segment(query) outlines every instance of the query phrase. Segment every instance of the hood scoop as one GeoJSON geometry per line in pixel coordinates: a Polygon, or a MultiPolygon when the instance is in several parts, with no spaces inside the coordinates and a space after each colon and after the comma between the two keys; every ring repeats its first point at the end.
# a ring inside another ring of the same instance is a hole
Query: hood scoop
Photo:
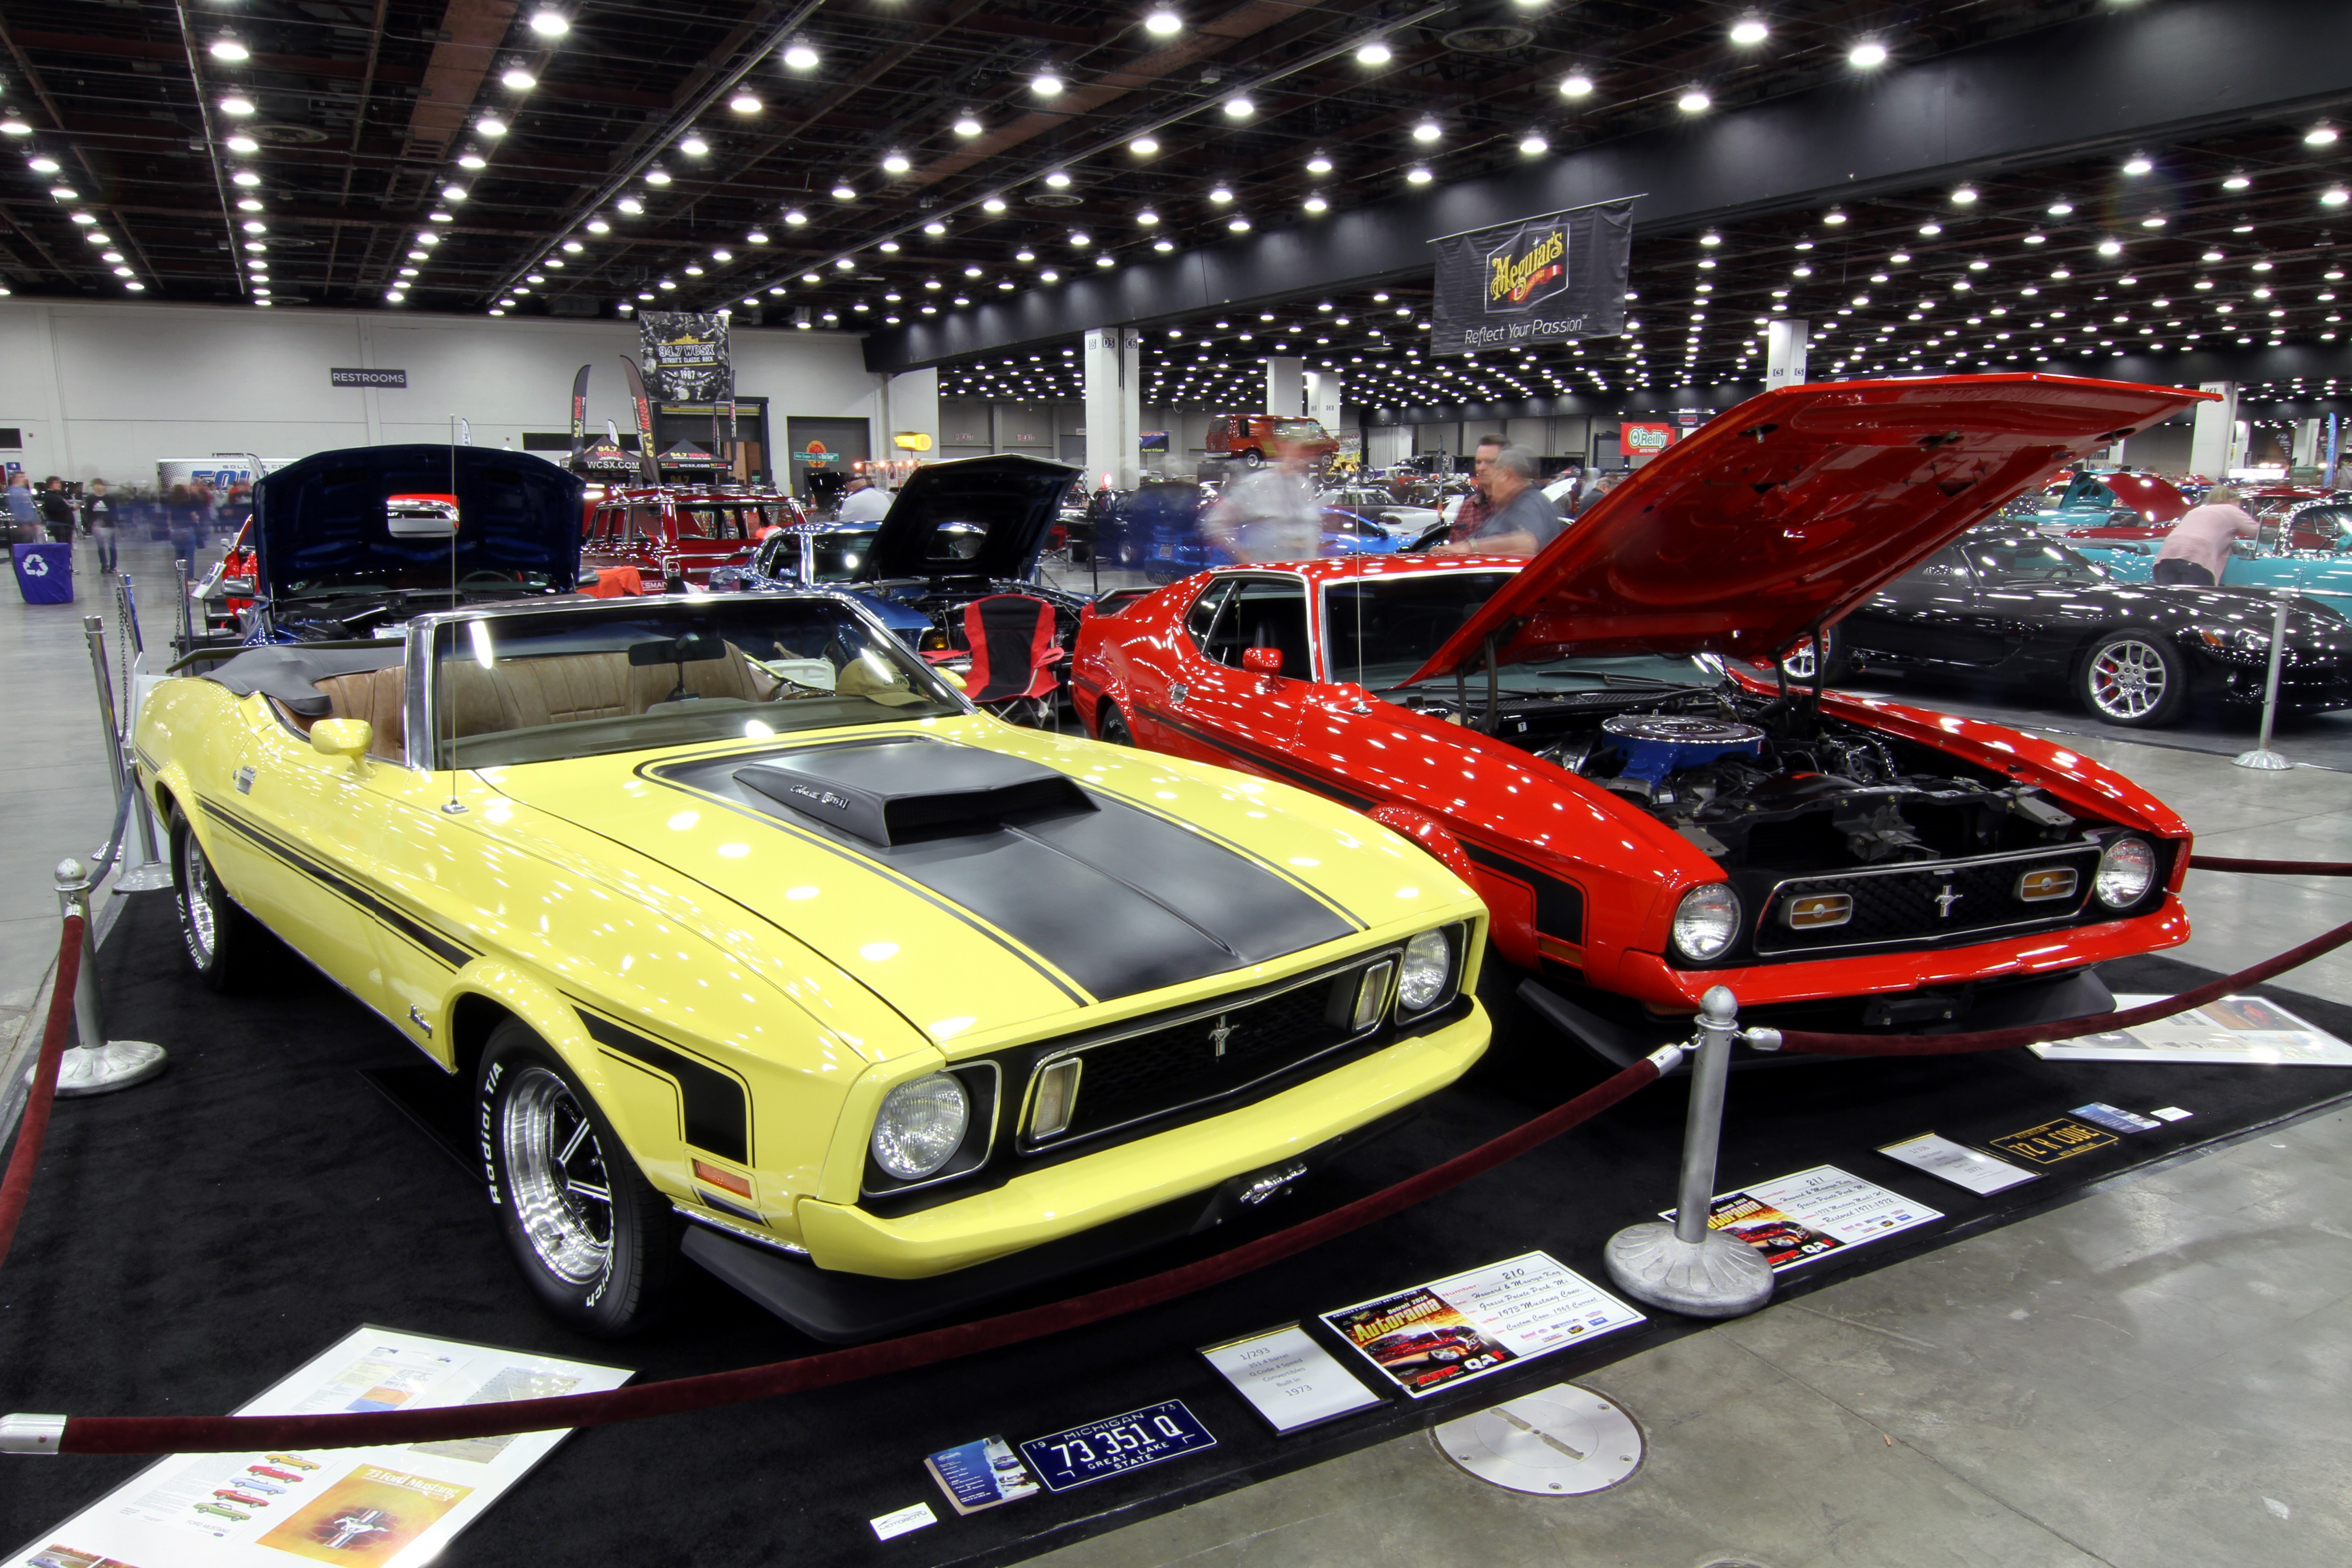
{"type": "Polygon", "coordinates": [[[1039,763],[975,748],[922,741],[821,748],[776,757],[733,771],[735,782],[824,827],[886,847],[995,832],[1008,825],[1087,815],[1097,807],[1074,779],[1039,763]]]}

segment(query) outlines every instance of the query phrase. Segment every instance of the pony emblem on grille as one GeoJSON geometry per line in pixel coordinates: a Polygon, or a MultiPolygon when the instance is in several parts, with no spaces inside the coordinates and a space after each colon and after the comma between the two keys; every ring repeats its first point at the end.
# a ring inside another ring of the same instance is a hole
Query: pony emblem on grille
{"type": "Polygon", "coordinates": [[[1939,911],[1939,917],[1948,919],[1952,908],[1966,896],[1956,892],[1949,883],[1946,883],[1934,900],[1939,911]]]}
{"type": "Polygon", "coordinates": [[[1209,1034],[1214,1048],[1213,1054],[1221,1058],[1225,1053],[1226,1043],[1234,1031],[1225,1016],[1221,1015],[1209,1034]]]}

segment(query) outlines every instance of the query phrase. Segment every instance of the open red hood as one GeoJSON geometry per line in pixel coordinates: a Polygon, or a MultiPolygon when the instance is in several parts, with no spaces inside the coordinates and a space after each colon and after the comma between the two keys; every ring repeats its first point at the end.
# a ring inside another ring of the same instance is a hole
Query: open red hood
{"type": "Polygon", "coordinates": [[[1482,661],[1490,637],[1503,663],[1584,654],[1712,652],[1744,658],[1776,657],[1812,625],[1834,619],[2066,462],[2075,461],[2214,395],[2168,387],[2027,374],[1805,384],[1768,392],[1720,415],[1592,505],[1442,647],[1413,679],[1443,675],[1482,661]]]}
{"type": "Polygon", "coordinates": [[[2155,474],[2117,474],[2100,475],[2100,480],[2121,504],[2137,510],[2153,524],[2174,523],[2194,505],[2169,481],[2155,474]]]}

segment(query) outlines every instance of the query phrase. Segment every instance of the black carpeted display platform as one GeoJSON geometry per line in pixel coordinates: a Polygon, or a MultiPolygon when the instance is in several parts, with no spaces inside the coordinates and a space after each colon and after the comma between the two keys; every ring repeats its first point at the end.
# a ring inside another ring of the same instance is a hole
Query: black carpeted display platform
{"type": "MultiPolygon", "coordinates": [[[[1657,1314],[1648,1327],[1514,1368],[1417,1405],[1401,1402],[1280,1439],[1194,1354],[1195,1348],[1538,1247],[1603,1283],[1600,1247],[1610,1234],[1671,1204],[1685,1100],[1681,1079],[1653,1087],[1580,1130],[1418,1209],[1213,1291],[1050,1341],[790,1399],[576,1434],[446,1553],[451,1568],[553,1556],[594,1562],[1003,1563],[1560,1380],[1706,1325],[1657,1314]],[[1183,1399],[1218,1440],[1217,1447],[1067,1493],[957,1518],[921,1468],[925,1454],[993,1434],[1018,1441],[1167,1399],[1183,1399]],[[940,1524],[878,1544],[866,1521],[921,1500],[940,1524]]],[[[0,1409],[93,1415],[226,1412],[361,1322],[633,1366],[651,1380],[767,1362],[821,1349],[698,1271],[665,1330],[619,1345],[581,1340],[535,1310],[494,1232],[478,1179],[445,1156],[394,1102],[417,1058],[388,1028],[289,956],[272,995],[215,999],[184,972],[167,898],[134,898],[101,956],[114,1030],[172,1049],[164,1077],[118,1097],[60,1103],[24,1227],[0,1278],[0,1409]]],[[[2066,1202],[2094,1184],[2237,1138],[2352,1096],[2352,1070],[2051,1064],[2017,1050],[1982,1057],[1843,1062],[1734,1079],[1721,1168],[1724,1189],[1830,1163],[1944,1211],[1946,1221],[1838,1253],[1780,1278],[1789,1296],[2066,1202]],[[2023,1129],[2096,1099],[2139,1111],[2177,1104],[2194,1117],[2076,1159],[2000,1197],[1981,1200],[1874,1153],[1876,1145],[1930,1130],[1966,1141],[2023,1129]]],[[[1378,1188],[1516,1125],[1605,1076],[1598,1062],[1527,1014],[1496,984],[1497,1044],[1472,1075],[1412,1122],[1249,1222],[1271,1229],[1378,1188]]],[[[0,1547],[29,1540],[148,1461],[70,1458],[0,1461],[0,1547]]],[[[2116,990],[2171,992],[2209,975],[2150,958],[2109,968],[2116,990]]],[[[1250,1235],[1232,1229],[1064,1285],[1073,1290],[1156,1269],[1250,1235]]],[[[2280,990],[2284,1005],[2351,1038],[2352,1009],[2280,990]]]]}

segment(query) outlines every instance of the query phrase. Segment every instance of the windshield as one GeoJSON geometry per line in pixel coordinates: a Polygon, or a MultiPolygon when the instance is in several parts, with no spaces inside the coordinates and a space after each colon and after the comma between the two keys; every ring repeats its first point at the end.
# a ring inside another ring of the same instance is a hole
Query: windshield
{"type": "Polygon", "coordinates": [[[965,705],[894,638],[838,601],[750,595],[650,605],[576,607],[455,623],[436,628],[435,765],[485,768],[849,725],[912,721],[961,714],[965,705]]]}
{"type": "Polygon", "coordinates": [[[2086,558],[2059,544],[2042,542],[2020,540],[1972,545],[1966,552],[1983,584],[2024,583],[2074,586],[2096,586],[2105,580],[2086,558]]]}
{"type": "MultiPolygon", "coordinates": [[[[1507,572],[1445,572],[1334,582],[1325,588],[1325,618],[1330,679],[1359,682],[1381,693],[1400,689],[1514,574],[1507,572]]],[[[1507,695],[1560,696],[1598,690],[1714,687],[1722,678],[1720,667],[1711,657],[1632,655],[1614,657],[1579,656],[1509,664],[1498,670],[1498,688],[1507,695]]],[[[1484,691],[1484,674],[1473,678],[1484,691]]]]}
{"type": "MultiPolygon", "coordinates": [[[[397,595],[436,594],[447,598],[451,584],[446,564],[436,566],[394,567],[322,574],[289,582],[276,591],[279,599],[312,599],[356,595],[397,595]]],[[[462,574],[457,584],[458,598],[507,596],[548,592],[551,576],[543,572],[483,570],[462,574]]]]}

